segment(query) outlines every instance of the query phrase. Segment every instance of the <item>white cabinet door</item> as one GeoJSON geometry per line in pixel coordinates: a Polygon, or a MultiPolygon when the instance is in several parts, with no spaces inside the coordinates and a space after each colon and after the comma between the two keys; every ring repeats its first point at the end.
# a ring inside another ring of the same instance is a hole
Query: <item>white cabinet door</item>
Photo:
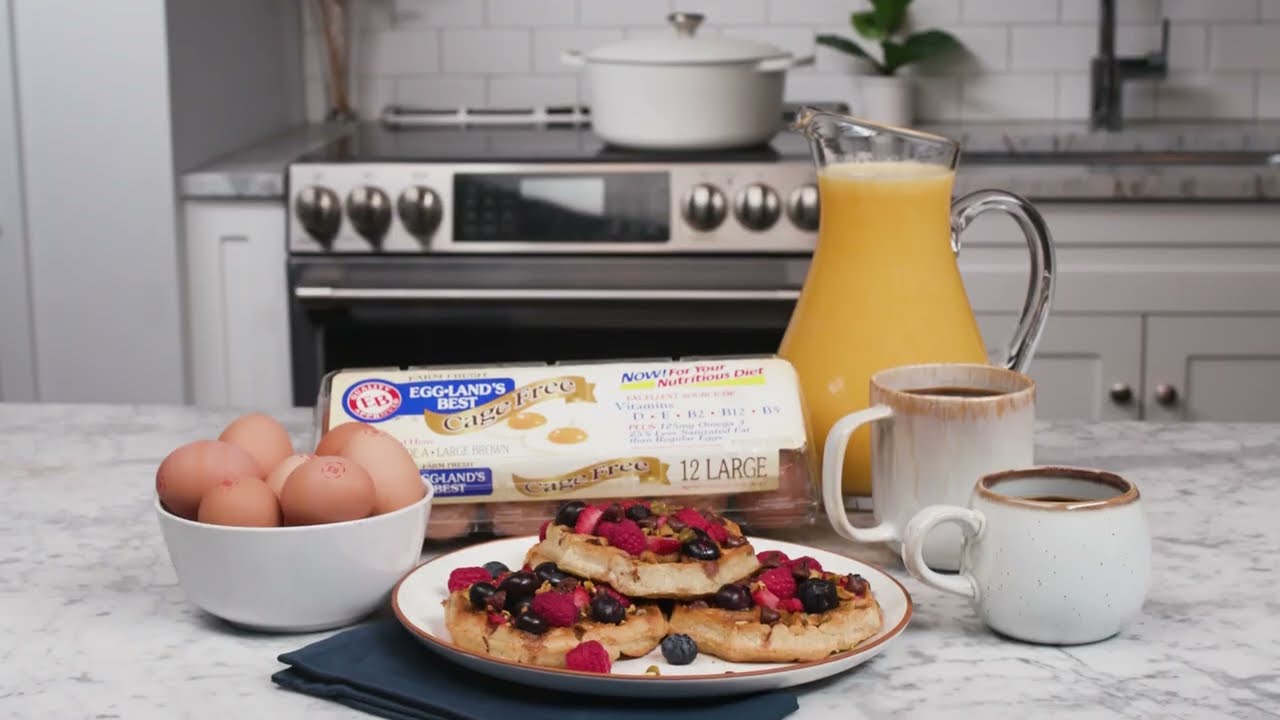
{"type": "MultiPolygon", "coordinates": [[[[1051,314],[1028,373],[1037,383],[1037,417],[1044,419],[1135,420],[1140,418],[1142,319],[1139,315],[1112,316],[1051,314]]],[[[1013,314],[979,314],[978,319],[992,362],[1003,362],[1004,348],[1017,320],[1013,314]]]]}
{"type": "Polygon", "coordinates": [[[1151,316],[1147,318],[1145,389],[1143,400],[1146,419],[1160,421],[1280,421],[1280,315],[1253,316],[1151,316]]]}

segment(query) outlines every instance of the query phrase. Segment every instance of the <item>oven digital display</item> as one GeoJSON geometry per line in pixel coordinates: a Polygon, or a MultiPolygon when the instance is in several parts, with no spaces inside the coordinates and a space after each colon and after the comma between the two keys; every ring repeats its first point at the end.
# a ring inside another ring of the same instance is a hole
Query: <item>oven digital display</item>
{"type": "Polygon", "coordinates": [[[454,177],[454,240],[466,242],[622,243],[662,243],[670,240],[670,178],[663,172],[635,172],[598,175],[562,173],[481,173],[459,174],[454,177]]]}

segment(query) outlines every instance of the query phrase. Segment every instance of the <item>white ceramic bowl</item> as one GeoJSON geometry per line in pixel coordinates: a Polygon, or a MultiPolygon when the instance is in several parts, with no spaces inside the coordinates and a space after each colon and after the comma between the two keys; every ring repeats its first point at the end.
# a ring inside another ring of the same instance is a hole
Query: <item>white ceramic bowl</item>
{"type": "Polygon", "coordinates": [[[281,632],[306,632],[341,627],[361,619],[386,603],[393,585],[419,562],[433,494],[430,484],[426,482],[427,494],[419,502],[394,512],[348,522],[280,528],[241,528],[198,523],[171,514],[155,499],[155,508],[167,547],[180,584],[190,601],[209,613],[234,624],[258,630],[281,632]]]}

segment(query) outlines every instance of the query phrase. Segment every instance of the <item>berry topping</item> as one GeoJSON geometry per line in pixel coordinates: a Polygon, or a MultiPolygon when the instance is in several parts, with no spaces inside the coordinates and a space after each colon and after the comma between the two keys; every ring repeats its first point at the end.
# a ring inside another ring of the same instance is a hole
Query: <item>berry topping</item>
{"type": "Polygon", "coordinates": [[[685,634],[669,634],[661,641],[661,651],[667,662],[673,665],[688,665],[698,656],[698,647],[695,641],[689,636],[685,634]]]}
{"type": "Polygon", "coordinates": [[[477,582],[470,587],[469,594],[469,599],[473,607],[478,610],[486,607],[489,599],[497,589],[491,583],[485,582],[477,582]]]}
{"type": "Polygon", "coordinates": [[[808,556],[805,556],[789,561],[788,565],[792,573],[798,580],[802,580],[808,577],[811,571],[816,571],[821,573],[823,569],[818,560],[808,556]]]}
{"type": "Polygon", "coordinates": [[[781,600],[781,608],[789,612],[802,612],[804,608],[802,601],[796,597],[792,597],[781,600]]]}
{"type": "Polygon", "coordinates": [[[584,502],[579,500],[575,500],[566,503],[559,508],[555,516],[554,521],[556,524],[570,527],[574,527],[581,512],[586,506],[584,502]]]}
{"type": "Polygon", "coordinates": [[[839,601],[836,590],[835,584],[828,580],[816,578],[811,578],[801,582],[797,589],[797,596],[802,602],[805,611],[811,613],[820,613],[835,609],[838,605],[839,601]]]}
{"type": "Polygon", "coordinates": [[[761,607],[760,612],[760,622],[767,624],[772,624],[778,621],[782,615],[776,610],[769,607],[761,607]]]}
{"type": "MultiPolygon", "coordinates": [[[[647,539],[640,527],[633,520],[625,519],[615,524],[611,523],[611,535],[607,537],[609,544],[637,557],[648,548],[647,539]]],[[[601,528],[607,523],[601,522],[601,528]]]]}
{"type": "Polygon", "coordinates": [[[546,539],[547,531],[552,522],[551,520],[547,520],[542,523],[539,528],[539,540],[541,541],[546,539]]]}
{"type": "Polygon", "coordinates": [[[590,615],[593,620],[603,623],[620,624],[625,618],[626,612],[621,603],[608,593],[599,592],[590,600],[590,615]]]}
{"type": "Polygon", "coordinates": [[[500,613],[490,612],[487,615],[488,622],[493,625],[502,625],[508,622],[508,617],[500,613]]]}
{"type": "Polygon", "coordinates": [[[507,576],[499,585],[499,589],[504,591],[509,595],[517,598],[533,595],[541,583],[532,572],[522,571],[507,576]]]}
{"type": "Polygon", "coordinates": [[[753,592],[752,597],[755,604],[764,608],[776,610],[780,607],[780,599],[766,588],[763,587],[753,592]]]}
{"type": "Polygon", "coordinates": [[[603,514],[603,510],[597,506],[585,506],[579,513],[574,526],[574,532],[581,534],[594,534],[597,526],[603,514]]]}
{"type": "Polygon", "coordinates": [[[490,612],[499,613],[506,609],[507,599],[507,592],[499,590],[489,595],[487,602],[487,607],[490,612]]]}
{"type": "Polygon", "coordinates": [[[695,560],[704,561],[716,560],[721,556],[721,552],[716,544],[708,538],[694,537],[694,538],[684,542],[681,548],[683,554],[695,560]]]}
{"type": "Polygon", "coordinates": [[[685,507],[674,513],[672,517],[677,520],[685,526],[706,531],[705,530],[710,523],[697,509],[685,507]]]}
{"type": "Polygon", "coordinates": [[[741,535],[729,535],[725,540],[720,543],[723,547],[732,548],[748,544],[747,538],[741,535]]]}
{"type": "Polygon", "coordinates": [[[626,506],[625,513],[625,517],[634,521],[639,521],[652,516],[651,510],[645,505],[637,503],[626,506]]]}
{"type": "Polygon", "coordinates": [[[551,627],[545,619],[532,612],[527,612],[520,615],[515,619],[514,626],[518,629],[537,635],[545,634],[551,627]]]}
{"type": "Polygon", "coordinates": [[[797,588],[796,581],[788,568],[779,567],[765,571],[757,579],[774,595],[780,599],[794,598],[797,588]]]}
{"type": "Polygon", "coordinates": [[[450,574],[447,583],[448,591],[453,592],[465,589],[477,582],[486,582],[492,579],[489,571],[482,567],[463,567],[454,569],[450,574]]]}
{"type": "Polygon", "coordinates": [[[548,561],[540,564],[534,568],[533,573],[540,581],[547,582],[556,585],[568,578],[567,574],[563,573],[554,562],[548,561]]]}
{"type": "Polygon", "coordinates": [[[679,551],[681,547],[681,543],[677,538],[653,535],[647,537],[647,545],[648,549],[658,555],[665,555],[675,553],[679,551]]]}
{"type": "Polygon", "coordinates": [[[601,520],[611,522],[620,522],[624,517],[624,511],[622,507],[619,503],[613,503],[603,507],[603,512],[601,520]]]}
{"type": "Polygon", "coordinates": [[[505,604],[504,609],[514,616],[518,616],[529,611],[532,605],[532,597],[525,597],[517,598],[505,604]]]}
{"type": "Polygon", "coordinates": [[[602,585],[597,585],[598,590],[602,591],[608,594],[618,601],[624,608],[630,607],[631,602],[628,598],[609,586],[601,584],[602,585]]]}
{"type": "Polygon", "coordinates": [[[604,673],[608,673],[611,668],[611,662],[607,650],[598,641],[592,640],[581,643],[565,655],[566,667],[571,670],[604,673]]]}
{"type": "Polygon", "coordinates": [[[855,596],[860,597],[865,596],[869,589],[869,584],[860,574],[851,574],[845,576],[840,580],[839,584],[855,596]]]}
{"type": "Polygon", "coordinates": [[[773,550],[761,552],[757,554],[757,560],[759,564],[767,568],[779,567],[789,562],[789,559],[784,552],[773,550]]]}
{"type": "Polygon", "coordinates": [[[503,563],[496,561],[490,561],[492,562],[485,563],[483,567],[494,578],[498,578],[499,576],[510,572],[510,569],[503,563]]]}
{"type": "Polygon", "coordinates": [[[549,624],[556,627],[568,627],[573,625],[578,621],[579,609],[574,603],[572,595],[553,592],[543,592],[533,596],[531,611],[542,618],[549,624]]]}
{"type": "Polygon", "coordinates": [[[727,529],[719,523],[711,522],[704,529],[705,533],[718,544],[724,545],[729,539],[730,535],[727,529]]]}
{"type": "Polygon", "coordinates": [[[574,589],[570,594],[576,607],[581,610],[589,605],[590,599],[589,593],[583,588],[579,586],[574,589]]]}
{"type": "Polygon", "coordinates": [[[749,590],[741,585],[729,584],[721,587],[714,596],[714,602],[718,607],[728,610],[744,610],[752,607],[752,600],[749,590]]]}

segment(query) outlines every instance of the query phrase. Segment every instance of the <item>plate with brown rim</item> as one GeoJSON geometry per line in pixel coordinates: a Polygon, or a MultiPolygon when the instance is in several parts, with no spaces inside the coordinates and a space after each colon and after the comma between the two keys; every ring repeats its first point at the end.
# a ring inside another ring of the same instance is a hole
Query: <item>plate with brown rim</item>
{"type": "Polygon", "coordinates": [[[658,648],[641,658],[619,658],[608,675],[520,664],[461,649],[452,643],[446,626],[443,602],[448,595],[447,580],[453,568],[475,566],[497,560],[513,568],[521,567],[527,550],[538,541],[534,536],[496,540],[471,546],[435,558],[410,571],[394,588],[391,599],[394,613],[403,626],[430,650],[469,669],[507,681],[562,691],[619,697],[705,697],[743,694],[801,685],[842,673],[880,654],[906,627],[912,614],[912,601],[904,586],[877,567],[838,554],[806,546],[762,538],[750,538],[755,551],[781,550],[790,557],[813,556],[829,572],[860,574],[867,580],[881,608],[883,621],[880,631],[855,648],[815,661],[787,663],[733,663],[700,652],[691,664],[678,666],[667,663],[658,648]],[[659,675],[645,673],[650,666],[658,666],[659,675]]]}

